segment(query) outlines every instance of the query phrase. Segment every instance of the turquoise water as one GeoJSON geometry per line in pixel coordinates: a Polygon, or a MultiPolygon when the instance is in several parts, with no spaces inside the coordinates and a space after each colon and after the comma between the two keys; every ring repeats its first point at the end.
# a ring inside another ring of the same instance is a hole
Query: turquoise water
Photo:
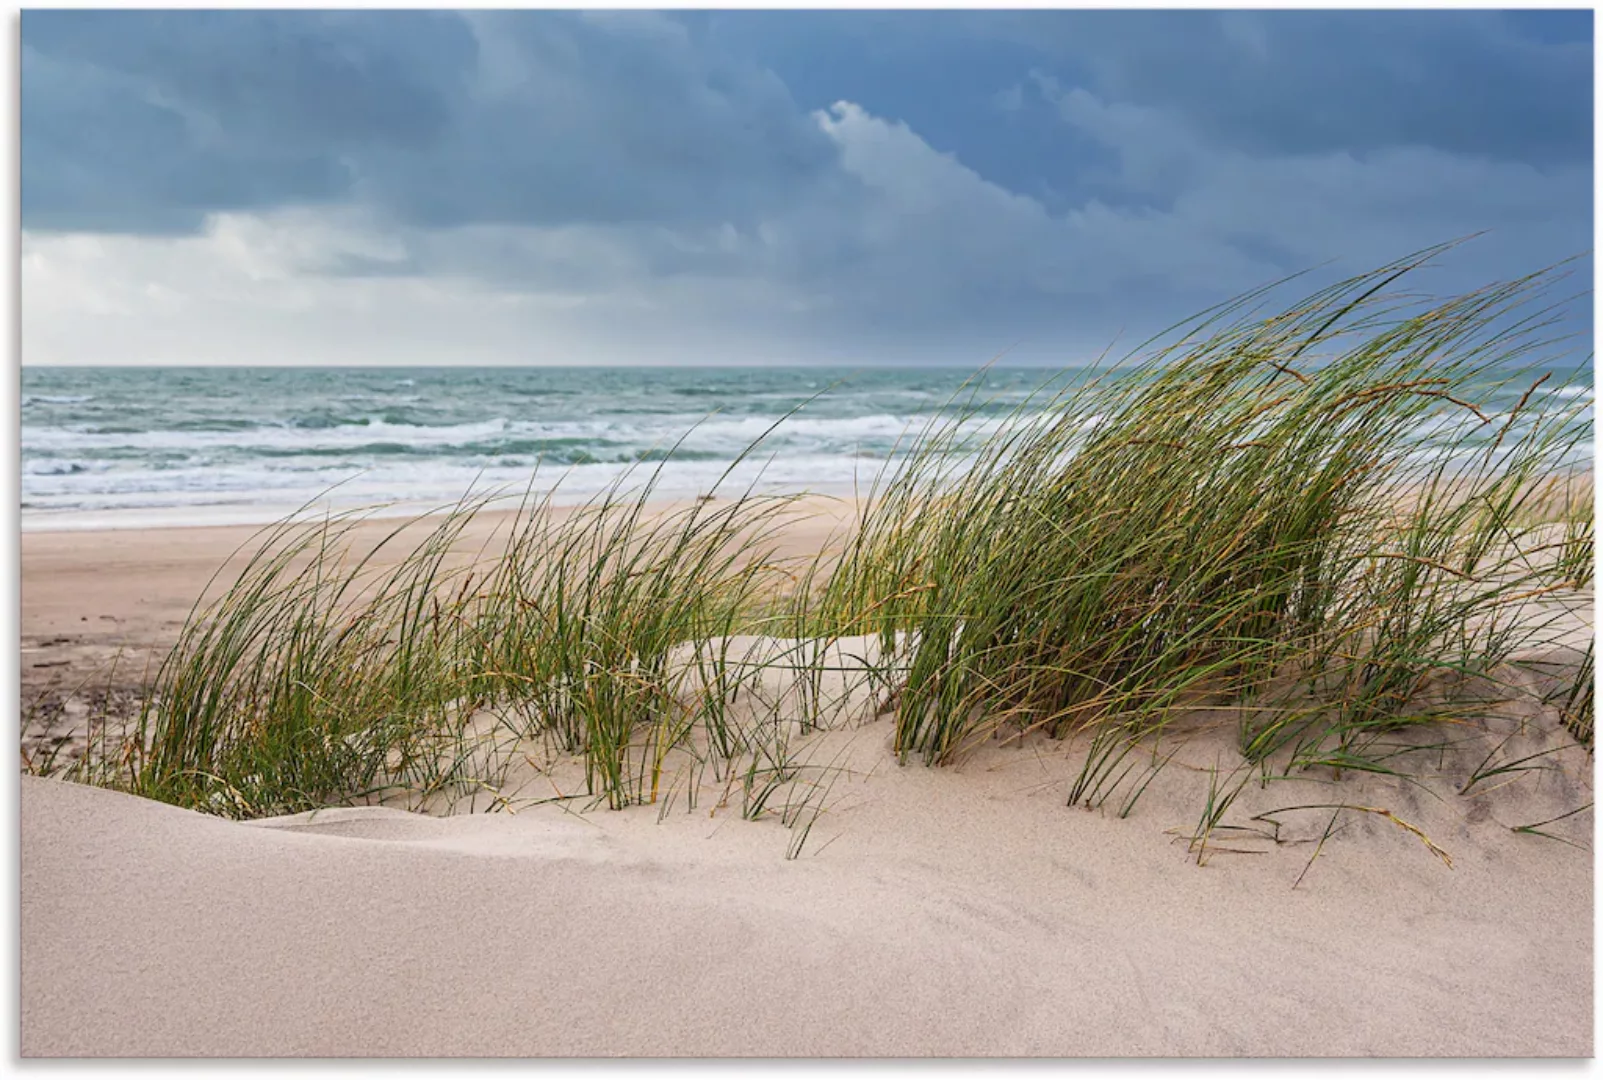
{"type": "MultiPolygon", "coordinates": [[[[954,369],[841,371],[812,368],[724,369],[25,368],[22,372],[22,506],[24,526],[266,521],[327,491],[334,505],[443,503],[473,488],[549,489],[560,480],[559,501],[580,501],[633,467],[641,478],[666,457],[658,480],[663,496],[708,492],[736,456],[794,408],[722,489],[845,491],[868,482],[906,446],[907,439],[953,400],[973,373],[954,369]]],[[[1047,378],[1070,385],[1081,375],[1032,369],[992,369],[981,381],[976,426],[983,429],[1022,409],[1047,378]]],[[[1553,405],[1592,395],[1590,368],[1561,372],[1539,393],[1553,405]]],[[[1489,393],[1493,406],[1510,407],[1517,390],[1489,393]]]]}

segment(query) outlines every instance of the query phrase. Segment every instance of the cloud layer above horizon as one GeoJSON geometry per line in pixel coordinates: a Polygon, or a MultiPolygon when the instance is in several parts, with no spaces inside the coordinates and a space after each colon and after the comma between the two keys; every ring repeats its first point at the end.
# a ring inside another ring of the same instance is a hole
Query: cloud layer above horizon
{"type": "MultiPolygon", "coordinates": [[[[25,363],[979,363],[1010,345],[1023,361],[1075,363],[1258,285],[1320,265],[1326,275],[1364,271],[1424,247],[1485,230],[1421,282],[1436,292],[1471,287],[1585,253],[1592,244],[1592,12],[236,12],[29,11],[22,16],[22,276],[25,363]]],[[[1577,265],[1576,289],[1590,288],[1590,258],[1577,265]]]]}

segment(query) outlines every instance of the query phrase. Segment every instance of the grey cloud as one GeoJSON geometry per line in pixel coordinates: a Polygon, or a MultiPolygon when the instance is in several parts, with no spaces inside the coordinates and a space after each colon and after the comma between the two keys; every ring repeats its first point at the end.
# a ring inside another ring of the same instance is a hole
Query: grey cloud
{"type": "Polygon", "coordinates": [[[1274,153],[1252,152],[1198,137],[1177,110],[1105,102],[1083,89],[1065,90],[1049,79],[1039,79],[1039,89],[1057,107],[1064,122],[1112,148],[1120,165],[1114,182],[1125,189],[1146,192],[1161,209],[1151,216],[1181,248],[1203,237],[1287,274],[1336,258],[1339,272],[1356,272],[1406,253],[1484,230],[1490,231],[1457,255],[1437,279],[1465,288],[1483,284],[1487,274],[1519,274],[1584,252],[1590,242],[1592,171],[1588,163],[1546,167],[1451,153],[1430,147],[1404,146],[1354,153],[1345,149],[1274,153]]]}
{"type": "Polygon", "coordinates": [[[24,15],[22,61],[22,214],[26,228],[156,233],[195,231],[207,213],[333,201],[349,197],[355,178],[351,154],[377,142],[423,147],[447,122],[446,76],[471,60],[471,38],[455,17],[166,12],[30,12],[24,15]],[[422,73],[430,72],[438,88],[426,86],[422,73]]]}
{"type": "Polygon", "coordinates": [[[931,147],[906,126],[850,105],[837,106],[823,125],[859,195],[834,203],[800,202],[776,210],[756,227],[652,223],[418,230],[411,236],[411,264],[440,273],[554,294],[585,294],[603,308],[608,296],[670,296],[685,320],[726,327],[760,322],[779,338],[899,343],[899,347],[984,353],[1023,337],[1104,347],[1122,330],[1150,330],[1154,307],[1177,315],[1337,257],[1333,275],[1358,272],[1415,250],[1492,225],[1495,230],[1449,261],[1447,276],[1468,288],[1483,283],[1487,273],[1518,273],[1575,253],[1585,245],[1590,174],[1584,169],[1541,170],[1410,147],[1368,154],[1253,154],[1189,136],[1183,122],[1166,110],[1104,102],[1086,91],[1042,83],[1065,123],[1110,149],[1116,165],[1109,184],[1148,195],[1140,206],[1089,199],[1061,213],[1000,186],[931,147]]]}
{"type": "Polygon", "coordinates": [[[475,15],[472,21],[487,58],[481,88],[446,144],[423,159],[407,160],[390,153],[370,159],[373,195],[394,205],[404,218],[431,226],[493,221],[550,224],[568,222],[637,222],[686,223],[749,222],[830,179],[834,148],[795,107],[784,87],[772,75],[701,50],[682,26],[659,16],[529,16],[495,13],[475,15]]]}
{"type": "Polygon", "coordinates": [[[673,21],[657,16],[577,16],[560,13],[421,14],[45,12],[24,19],[24,224],[35,229],[121,229],[156,232],[197,225],[206,212],[350,199],[388,208],[403,224],[452,225],[480,222],[651,221],[748,221],[828,176],[833,151],[770,73],[706,53],[673,21]]]}
{"type": "Polygon", "coordinates": [[[1336,256],[1357,271],[1452,237],[1493,227],[1461,260],[1469,285],[1575,254],[1590,238],[1590,155],[1574,155],[1573,115],[1590,98],[1573,88],[1573,47],[1512,39],[1499,21],[1477,17],[1436,41],[1421,22],[1397,23],[1396,40],[1365,46],[1343,20],[1286,27],[1291,16],[955,15],[877,25],[985,28],[1029,38],[1041,62],[1036,78],[1017,70],[1018,93],[997,103],[995,80],[976,90],[988,123],[1013,125],[1024,158],[1038,139],[1068,163],[1059,198],[1035,198],[1026,178],[989,175],[961,152],[944,154],[901,116],[843,104],[820,121],[799,108],[784,83],[747,54],[731,56],[706,34],[707,21],[648,14],[295,15],[76,16],[24,17],[23,212],[26,229],[194,233],[210,211],[240,211],[225,242],[312,296],[422,296],[442,281],[451,295],[495,295],[496,311],[527,310],[534,331],[561,310],[573,334],[607,338],[801,342],[821,356],[852,342],[974,362],[1020,337],[1097,348],[1128,332],[1336,256]],[[1431,118],[1477,66],[1515,102],[1488,112],[1486,131],[1431,118]],[[1511,108],[1552,93],[1552,123],[1519,135],[1511,108]],[[1312,58],[1318,33],[1328,33],[1332,59],[1312,58]],[[1381,89],[1333,95],[1372,76],[1381,89]]]}
{"type": "Polygon", "coordinates": [[[1073,176],[1085,149],[1061,141],[1030,140],[1031,115],[1012,115],[1022,137],[1016,145],[998,137],[999,128],[980,117],[1032,67],[1112,101],[1174,110],[1198,134],[1235,149],[1275,154],[1341,149],[1360,153],[1406,145],[1429,146],[1453,153],[1552,164],[1591,160],[1592,13],[1456,11],[988,11],[923,12],[722,12],[701,17],[720,29],[720,37],[777,69],[816,106],[844,96],[882,114],[906,119],[943,149],[954,150],[1019,191],[1039,192],[1042,180],[1083,193],[1073,176]]]}
{"type": "Polygon", "coordinates": [[[1360,152],[1406,145],[1428,146],[1455,153],[1569,164],[1592,159],[1591,41],[1540,41],[1524,36],[1496,12],[1433,11],[1155,12],[1069,12],[997,23],[1087,73],[1090,86],[1111,99],[1173,109],[1190,125],[1238,148],[1259,152],[1302,153],[1337,148],[1360,152]]]}
{"type": "Polygon", "coordinates": [[[217,130],[205,133],[223,139],[266,140],[328,150],[331,144],[381,142],[418,146],[440,133],[450,121],[451,100],[475,61],[474,40],[456,16],[416,12],[352,13],[242,11],[98,12],[27,12],[23,25],[23,42],[31,51],[90,69],[116,73],[215,123],[217,130]]]}
{"type": "Polygon", "coordinates": [[[33,228],[60,228],[118,232],[179,233],[197,230],[208,211],[243,209],[288,201],[317,202],[339,197],[347,188],[347,176],[339,161],[331,156],[261,143],[231,146],[197,139],[193,123],[179,107],[117,72],[63,63],[23,49],[21,199],[24,225],[33,228]]]}

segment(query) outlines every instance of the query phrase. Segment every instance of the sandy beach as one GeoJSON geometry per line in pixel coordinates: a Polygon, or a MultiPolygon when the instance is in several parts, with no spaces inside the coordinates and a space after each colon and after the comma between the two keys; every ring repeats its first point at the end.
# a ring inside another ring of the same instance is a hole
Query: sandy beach
{"type": "Polygon", "coordinates": [[[1595,297],[1593,293],[1595,20],[1589,11],[26,11],[18,24],[17,396],[19,1056],[28,1059],[467,1059],[1072,1059],[1396,1059],[1591,1059],[1595,1053],[1595,297]]]}
{"type": "MultiPolygon", "coordinates": [[[[1255,826],[1218,836],[1200,863],[1190,837],[1217,770],[1240,760],[1231,729],[1193,724],[1174,745],[1175,758],[1127,818],[1065,805],[1084,742],[1035,737],[982,747],[955,767],[898,766],[889,748],[894,722],[872,711],[817,738],[810,760],[831,763],[835,779],[798,857],[789,858],[796,831],[713,804],[578,812],[563,800],[508,813],[432,817],[374,805],[240,823],[57,780],[22,777],[22,1053],[26,1056],[1202,1055],[1583,1056],[1592,1054],[1592,812],[1552,825],[1557,840],[1513,831],[1591,803],[1591,758],[1579,747],[1554,754],[1555,768],[1465,798],[1440,785],[1355,776],[1244,790],[1232,820],[1255,826]],[[1329,813],[1282,808],[1338,802],[1392,812],[1436,845],[1375,812],[1349,812],[1320,846],[1329,813]]],[[[64,692],[118,650],[150,658],[169,643],[204,582],[250,530],[176,530],[23,534],[23,696],[64,692]]],[[[1523,718],[1506,733],[1526,749],[1560,746],[1553,732],[1523,718]]],[[[819,542],[834,522],[827,513],[786,538],[799,549],[819,542]]]]}

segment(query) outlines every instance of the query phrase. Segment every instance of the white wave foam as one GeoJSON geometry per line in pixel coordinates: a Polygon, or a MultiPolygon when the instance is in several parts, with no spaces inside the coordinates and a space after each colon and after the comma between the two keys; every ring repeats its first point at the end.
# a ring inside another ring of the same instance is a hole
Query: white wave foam
{"type": "Polygon", "coordinates": [[[23,395],[20,405],[25,408],[37,404],[77,404],[86,403],[94,400],[94,395],[51,395],[40,394],[36,395],[23,395]]]}
{"type": "Polygon", "coordinates": [[[111,463],[102,461],[89,461],[55,458],[34,458],[23,462],[22,473],[26,476],[63,476],[106,471],[112,467],[111,463]]]}
{"type": "Polygon", "coordinates": [[[831,489],[870,484],[885,463],[826,455],[804,455],[745,461],[732,470],[720,461],[671,462],[633,465],[593,464],[563,468],[479,467],[446,462],[394,463],[362,470],[338,467],[286,469],[257,462],[228,468],[124,469],[101,475],[77,474],[25,475],[21,500],[33,511],[101,511],[125,508],[200,507],[258,502],[277,505],[298,504],[327,496],[331,504],[344,508],[396,501],[452,501],[465,493],[518,492],[531,485],[537,494],[556,489],[564,502],[580,501],[623,479],[626,487],[641,485],[656,477],[656,492],[666,497],[707,493],[725,476],[721,491],[730,495],[752,483],[762,490],[831,489]]]}
{"type": "Polygon", "coordinates": [[[53,452],[114,449],[181,452],[206,449],[229,448],[240,450],[343,450],[379,443],[391,443],[424,449],[449,447],[499,436],[508,430],[508,423],[503,417],[488,421],[437,427],[389,423],[377,419],[365,425],[348,425],[326,428],[304,429],[275,424],[237,431],[176,431],[106,432],[63,427],[24,427],[23,443],[31,451],[53,452]]]}
{"type": "MultiPolygon", "coordinates": [[[[67,427],[24,426],[24,445],[30,452],[58,456],[113,450],[177,453],[222,449],[310,454],[348,452],[387,443],[419,451],[443,451],[487,443],[518,441],[562,442],[583,451],[589,443],[601,443],[597,458],[618,450],[665,450],[677,443],[688,451],[735,455],[767,434],[766,443],[790,449],[847,452],[862,446],[886,448],[920,433],[930,421],[929,416],[878,414],[857,417],[751,416],[706,418],[697,414],[658,414],[654,415],[522,420],[501,417],[479,422],[434,426],[375,421],[322,428],[295,428],[277,424],[236,431],[173,431],[109,432],[67,427]]],[[[975,418],[964,422],[963,431],[983,434],[1006,426],[1008,418],[975,418]]]]}

